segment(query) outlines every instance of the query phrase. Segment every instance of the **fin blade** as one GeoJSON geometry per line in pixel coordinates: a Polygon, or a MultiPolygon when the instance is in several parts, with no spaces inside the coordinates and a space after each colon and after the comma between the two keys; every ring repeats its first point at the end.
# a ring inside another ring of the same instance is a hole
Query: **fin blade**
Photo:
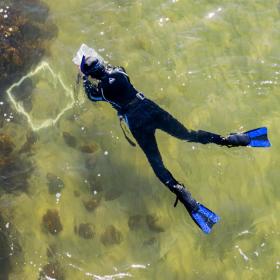
{"type": "Polygon", "coordinates": [[[255,147],[271,147],[271,144],[269,140],[268,139],[266,140],[251,140],[251,141],[248,146],[255,147]]]}
{"type": "Polygon", "coordinates": [[[211,232],[212,228],[220,219],[220,217],[210,210],[201,204],[199,204],[198,209],[194,211],[191,212],[191,216],[194,221],[201,229],[204,233],[208,234],[211,232]]]}
{"type": "Polygon", "coordinates": [[[261,127],[256,129],[255,129],[245,132],[245,134],[246,134],[251,138],[253,138],[264,135],[267,135],[267,128],[265,127],[261,127]]]}
{"type": "Polygon", "coordinates": [[[270,147],[271,145],[271,144],[267,136],[267,128],[265,127],[261,127],[259,128],[245,132],[245,134],[249,136],[250,140],[251,140],[248,146],[255,147],[270,147]]]}

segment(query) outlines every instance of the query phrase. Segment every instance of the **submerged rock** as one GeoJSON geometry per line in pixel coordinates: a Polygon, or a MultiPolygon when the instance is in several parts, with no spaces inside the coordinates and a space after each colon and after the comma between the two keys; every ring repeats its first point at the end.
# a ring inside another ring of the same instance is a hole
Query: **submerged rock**
{"type": "Polygon", "coordinates": [[[109,201],[114,200],[118,198],[122,195],[123,191],[117,188],[111,188],[107,190],[106,189],[104,197],[106,201],[109,201]]]}
{"type": "Polygon", "coordinates": [[[103,234],[102,234],[100,239],[103,244],[103,245],[107,246],[119,244],[122,242],[123,238],[121,232],[118,230],[112,225],[109,225],[105,230],[103,234]]]}
{"type": "Polygon", "coordinates": [[[96,153],[94,152],[98,151],[99,148],[98,144],[94,143],[91,143],[91,144],[79,146],[81,147],[79,148],[81,152],[86,153],[96,153]]]}
{"type": "Polygon", "coordinates": [[[1,216],[0,217],[0,279],[9,279],[9,274],[11,267],[10,258],[9,253],[10,255],[10,249],[8,239],[2,227],[4,228],[4,222],[1,216]]]}
{"type": "Polygon", "coordinates": [[[154,237],[153,237],[149,239],[148,239],[143,242],[143,246],[152,246],[156,244],[158,240],[154,237]]]}
{"type": "Polygon", "coordinates": [[[146,221],[147,225],[150,230],[158,233],[163,232],[164,232],[164,228],[160,225],[159,220],[159,218],[154,215],[147,215],[146,217],[146,221]]]}
{"type": "Polygon", "coordinates": [[[13,270],[13,263],[16,262],[21,263],[22,259],[22,249],[19,243],[17,238],[18,234],[14,227],[12,223],[7,221],[5,217],[0,213],[0,279],[2,280],[10,279],[9,275],[13,270]]]}
{"type": "Polygon", "coordinates": [[[28,180],[33,170],[33,166],[31,162],[27,159],[16,155],[11,156],[13,157],[5,158],[0,159],[0,189],[10,193],[12,192],[21,191],[26,192],[29,185],[28,180]]]}
{"type": "Polygon", "coordinates": [[[56,35],[57,31],[56,27],[48,18],[48,7],[39,0],[2,0],[0,3],[0,10],[2,10],[0,18],[0,47],[1,51],[0,70],[0,87],[8,83],[14,82],[26,71],[33,65],[38,62],[46,52],[48,48],[47,43],[50,39],[56,35]]]}
{"type": "Polygon", "coordinates": [[[57,210],[51,210],[49,209],[45,215],[43,217],[42,222],[44,230],[45,230],[53,235],[57,235],[58,233],[62,231],[63,227],[60,220],[59,214],[57,210]]]}
{"type": "Polygon", "coordinates": [[[82,238],[87,239],[91,239],[95,236],[93,226],[89,223],[82,223],[78,226],[79,227],[75,226],[74,230],[76,234],[77,234],[82,238]]]}
{"type": "Polygon", "coordinates": [[[19,153],[30,153],[32,150],[34,143],[35,145],[38,140],[38,136],[36,132],[31,131],[29,132],[28,132],[26,136],[26,140],[24,144],[22,146],[19,151],[19,153]]]}
{"type": "Polygon", "coordinates": [[[128,221],[128,225],[130,230],[136,230],[140,228],[142,224],[143,220],[143,216],[139,215],[133,215],[129,217],[128,221]]]}
{"type": "Polygon", "coordinates": [[[64,183],[60,178],[54,174],[50,173],[47,174],[48,185],[48,189],[50,194],[53,194],[60,193],[64,187],[64,183]]]}
{"type": "Polygon", "coordinates": [[[56,280],[64,280],[64,272],[59,263],[57,262],[50,262],[43,267],[41,272],[40,273],[39,280],[51,280],[49,279],[56,280]]]}
{"type": "Polygon", "coordinates": [[[87,211],[92,212],[99,206],[101,201],[101,197],[98,195],[96,195],[88,199],[83,201],[83,204],[87,211]]]}
{"type": "Polygon", "coordinates": [[[11,137],[5,134],[1,133],[0,134],[0,156],[1,158],[9,156],[13,151],[15,148],[15,146],[11,139],[11,137]]]}
{"type": "Polygon", "coordinates": [[[63,132],[63,134],[64,142],[70,147],[75,148],[77,145],[77,141],[75,137],[69,133],[67,132],[63,132]]]}

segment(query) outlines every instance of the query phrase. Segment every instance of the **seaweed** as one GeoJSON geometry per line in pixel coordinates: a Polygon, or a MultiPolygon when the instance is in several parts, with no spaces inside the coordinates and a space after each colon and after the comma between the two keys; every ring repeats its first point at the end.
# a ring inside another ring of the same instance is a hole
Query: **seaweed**
{"type": "Polygon", "coordinates": [[[128,221],[128,225],[130,230],[136,230],[140,228],[142,224],[143,218],[143,216],[139,215],[133,215],[129,217],[128,221]]]}
{"type": "Polygon", "coordinates": [[[16,81],[22,74],[30,69],[33,65],[38,63],[42,57],[46,52],[48,48],[48,41],[57,34],[57,28],[48,17],[49,10],[47,6],[40,1],[20,0],[6,0],[1,1],[0,8],[3,8],[3,12],[0,17],[0,48],[1,52],[0,69],[0,87],[16,81]]]}
{"type": "Polygon", "coordinates": [[[60,280],[64,280],[64,273],[60,265],[56,260],[45,265],[42,269],[39,276],[39,280],[46,280],[51,279],[60,280]]]}
{"type": "Polygon", "coordinates": [[[147,215],[146,218],[146,222],[149,229],[154,232],[161,233],[159,232],[164,232],[164,228],[159,224],[159,218],[154,215],[147,215]]]}
{"type": "Polygon", "coordinates": [[[27,157],[23,157],[21,153],[20,153],[15,149],[16,147],[12,140],[10,136],[2,133],[0,136],[0,175],[1,173],[0,180],[0,190],[11,193],[11,192],[20,191],[26,192],[28,188],[28,180],[33,170],[33,166],[31,162],[27,157]]]}
{"type": "Polygon", "coordinates": [[[95,143],[90,143],[92,144],[81,145],[79,148],[81,152],[86,153],[92,154],[93,153],[97,152],[99,150],[99,146],[95,143]]]}
{"type": "Polygon", "coordinates": [[[20,262],[20,260],[21,259],[17,258],[22,256],[22,249],[18,241],[16,236],[18,235],[12,223],[8,222],[6,218],[0,213],[0,279],[3,280],[9,279],[9,275],[13,270],[13,262],[20,262]]]}
{"type": "Polygon", "coordinates": [[[63,132],[63,138],[65,143],[70,147],[75,148],[77,145],[77,140],[74,136],[67,132],[63,132]]]}
{"type": "Polygon", "coordinates": [[[95,195],[86,200],[83,200],[83,204],[87,211],[92,212],[99,206],[101,201],[101,197],[99,195],[95,195]]]}
{"type": "Polygon", "coordinates": [[[50,194],[53,194],[60,193],[64,187],[64,183],[59,177],[54,174],[50,173],[48,173],[46,177],[47,177],[48,185],[48,189],[50,194]]]}
{"type": "Polygon", "coordinates": [[[76,225],[74,228],[74,232],[80,236],[81,238],[86,239],[92,239],[94,236],[95,235],[94,230],[92,224],[88,223],[82,223],[77,227],[76,225]]]}
{"type": "Polygon", "coordinates": [[[56,235],[60,233],[63,229],[63,227],[60,220],[59,214],[57,210],[53,210],[49,209],[43,217],[42,220],[43,229],[53,235],[56,235]]]}
{"type": "Polygon", "coordinates": [[[123,239],[123,237],[120,231],[115,228],[115,226],[111,225],[109,225],[105,230],[103,234],[101,235],[100,239],[103,244],[103,245],[107,246],[116,245],[121,243],[123,239]]]}

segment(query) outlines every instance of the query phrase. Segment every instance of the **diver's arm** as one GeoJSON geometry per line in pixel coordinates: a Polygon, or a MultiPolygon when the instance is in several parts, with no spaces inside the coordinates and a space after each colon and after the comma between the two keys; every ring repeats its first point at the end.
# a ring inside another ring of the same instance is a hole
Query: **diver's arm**
{"type": "Polygon", "coordinates": [[[102,101],[104,100],[100,91],[97,86],[90,82],[86,76],[84,76],[83,79],[83,85],[86,93],[89,99],[94,102],[98,101],[102,101]]]}

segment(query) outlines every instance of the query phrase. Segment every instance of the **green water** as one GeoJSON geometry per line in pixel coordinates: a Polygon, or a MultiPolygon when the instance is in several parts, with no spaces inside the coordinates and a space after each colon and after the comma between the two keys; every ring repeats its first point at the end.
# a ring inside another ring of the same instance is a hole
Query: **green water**
{"type": "MultiPolygon", "coordinates": [[[[155,177],[141,150],[131,148],[122,135],[115,112],[106,104],[93,104],[84,98],[82,88],[78,94],[79,105],[65,112],[56,123],[38,131],[38,138],[30,158],[34,165],[27,192],[16,194],[3,193],[0,198],[0,209],[13,227],[21,250],[10,257],[12,268],[9,279],[38,279],[41,269],[52,260],[58,263],[65,279],[164,279],[168,280],[201,279],[280,279],[279,204],[279,158],[280,144],[277,135],[279,117],[280,33],[279,1],[193,1],[173,0],[95,1],[83,0],[57,1],[49,0],[44,2],[50,7],[50,17],[57,26],[58,31],[44,60],[61,79],[67,89],[58,81],[55,85],[50,71],[42,70],[34,78],[39,89],[33,92],[33,108],[30,114],[34,123],[41,124],[45,119],[54,118],[72,102],[71,95],[75,87],[76,69],[71,60],[82,42],[92,46],[111,64],[125,67],[135,87],[183,122],[188,128],[208,130],[222,134],[265,126],[269,128],[272,145],[270,149],[237,148],[232,149],[181,142],[161,132],[156,134],[165,164],[179,181],[184,182],[196,198],[221,216],[221,221],[209,236],[204,235],[194,224],[182,206],[173,209],[174,197],[155,177]],[[58,210],[63,230],[55,236],[42,229],[42,218],[49,208],[58,210]],[[64,186],[59,192],[61,197],[49,193],[47,173],[60,177],[64,186]],[[95,235],[90,239],[83,239],[73,230],[82,223],[90,223],[95,235]],[[98,190],[99,206],[93,211],[88,211],[83,203],[92,197],[92,189],[98,190]],[[112,225],[117,229],[116,244],[102,242],[106,228],[112,225]],[[96,153],[83,153],[80,146],[98,144],[96,153]],[[147,225],[147,215],[153,215],[157,220],[156,225],[147,225]],[[131,229],[131,217],[136,215],[135,228],[131,229]],[[63,137],[64,131],[76,138],[63,137]],[[48,247],[52,252],[51,257],[46,254],[48,247]]],[[[10,120],[1,130],[10,135],[19,148],[22,144],[25,132],[31,128],[27,121],[20,125],[10,120]]]]}

